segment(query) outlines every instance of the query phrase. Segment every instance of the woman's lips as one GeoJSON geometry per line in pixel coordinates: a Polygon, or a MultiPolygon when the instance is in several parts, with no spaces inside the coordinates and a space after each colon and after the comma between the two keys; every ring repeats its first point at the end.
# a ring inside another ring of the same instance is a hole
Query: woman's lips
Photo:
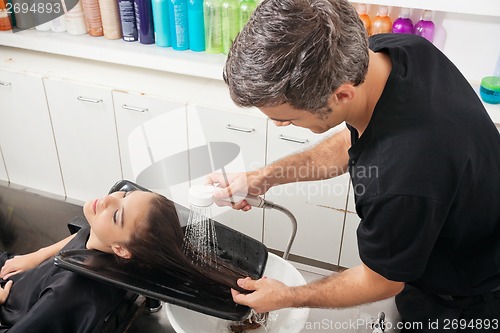
{"type": "Polygon", "coordinates": [[[95,214],[96,212],[96,208],[98,201],[98,199],[95,199],[92,205],[94,212],[95,214]]]}

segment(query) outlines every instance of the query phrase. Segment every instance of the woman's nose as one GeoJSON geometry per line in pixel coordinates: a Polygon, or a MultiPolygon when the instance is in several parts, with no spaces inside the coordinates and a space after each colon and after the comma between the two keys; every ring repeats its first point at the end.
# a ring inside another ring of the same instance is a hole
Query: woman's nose
{"type": "Polygon", "coordinates": [[[111,195],[104,196],[101,200],[103,207],[105,208],[117,202],[118,199],[115,197],[111,195]]]}

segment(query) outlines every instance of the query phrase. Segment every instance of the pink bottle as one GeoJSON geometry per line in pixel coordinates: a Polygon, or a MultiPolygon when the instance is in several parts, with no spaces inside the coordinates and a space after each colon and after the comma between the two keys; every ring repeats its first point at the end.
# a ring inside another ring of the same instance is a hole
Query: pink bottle
{"type": "Polygon", "coordinates": [[[435,25],[433,21],[432,20],[432,12],[429,10],[425,10],[422,15],[422,16],[421,20],[416,23],[414,29],[414,34],[417,35],[421,36],[432,42],[434,37],[435,25]]]}
{"type": "Polygon", "coordinates": [[[401,10],[399,18],[395,20],[393,24],[392,31],[393,33],[406,34],[412,34],[413,32],[413,24],[410,18],[410,9],[408,8],[401,8],[401,10]]]}

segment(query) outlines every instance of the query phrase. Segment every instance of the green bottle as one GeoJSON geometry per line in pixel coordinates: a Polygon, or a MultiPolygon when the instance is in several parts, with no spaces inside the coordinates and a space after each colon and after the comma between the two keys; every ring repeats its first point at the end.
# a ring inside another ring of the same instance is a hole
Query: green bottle
{"type": "Polygon", "coordinates": [[[222,11],[221,15],[222,17],[222,51],[224,54],[228,54],[230,48],[236,36],[240,30],[239,27],[239,0],[223,0],[221,5],[222,11]]]}
{"type": "Polygon", "coordinates": [[[256,0],[241,0],[240,3],[240,13],[239,25],[240,31],[245,26],[254,10],[256,9],[257,5],[255,1],[256,0]]]}
{"type": "Polygon", "coordinates": [[[204,14],[205,36],[205,48],[207,53],[221,53],[223,48],[222,47],[222,18],[221,14],[222,8],[222,0],[204,0],[204,14]]]}

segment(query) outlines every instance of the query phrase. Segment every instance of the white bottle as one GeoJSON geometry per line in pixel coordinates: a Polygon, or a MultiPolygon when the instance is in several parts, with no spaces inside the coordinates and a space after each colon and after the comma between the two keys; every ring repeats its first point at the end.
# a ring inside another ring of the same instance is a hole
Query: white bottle
{"type": "Polygon", "coordinates": [[[50,21],[51,26],[51,30],[54,32],[64,32],[66,31],[65,16],[66,15],[62,15],[50,21]]]}
{"type": "Polygon", "coordinates": [[[34,28],[38,31],[50,31],[51,29],[51,23],[50,21],[45,23],[35,26],[37,27],[34,28]]]}
{"type": "Polygon", "coordinates": [[[80,35],[87,34],[87,29],[81,2],[79,1],[72,9],[65,14],[65,19],[66,29],[69,35],[80,35]]]}

